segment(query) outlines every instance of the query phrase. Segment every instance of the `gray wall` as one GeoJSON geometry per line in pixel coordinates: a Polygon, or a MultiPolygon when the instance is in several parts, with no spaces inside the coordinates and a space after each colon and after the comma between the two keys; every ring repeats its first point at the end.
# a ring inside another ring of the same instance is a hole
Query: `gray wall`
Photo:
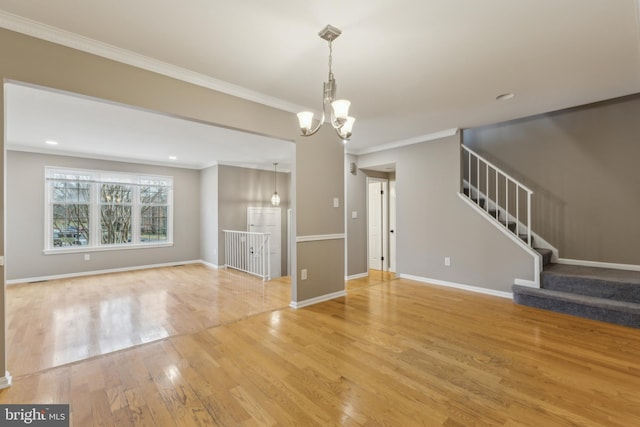
{"type": "MultiPolygon", "coordinates": [[[[325,124],[315,136],[299,141],[296,146],[296,172],[295,193],[297,214],[296,223],[297,236],[337,235],[344,234],[344,209],[345,205],[344,190],[344,146],[332,127],[325,124]],[[340,201],[338,209],[333,206],[334,196],[340,201]]],[[[297,274],[295,278],[299,284],[295,290],[294,301],[304,301],[318,296],[344,291],[345,287],[344,277],[345,267],[345,242],[343,238],[325,241],[297,242],[297,274]],[[300,275],[301,269],[308,269],[308,279],[302,282],[300,275]]]]}
{"type": "Polygon", "coordinates": [[[200,230],[201,240],[200,255],[202,260],[206,262],[217,266],[220,265],[218,254],[218,166],[213,166],[200,171],[201,192],[200,197],[201,210],[200,219],[200,230]]]}
{"type": "Polygon", "coordinates": [[[367,273],[367,214],[366,195],[367,175],[361,170],[356,168],[355,173],[351,173],[349,167],[350,163],[358,163],[357,156],[348,154],[345,161],[346,181],[346,221],[347,251],[346,258],[347,266],[346,275],[350,276],[367,273]],[[352,212],[357,212],[357,218],[352,218],[352,212]]]}
{"type": "Polygon", "coordinates": [[[638,172],[640,121],[640,96],[631,96],[591,105],[464,131],[464,143],[496,163],[533,190],[533,229],[558,249],[560,258],[640,265],[640,176],[638,172]]]}
{"type": "MultiPolygon", "coordinates": [[[[247,207],[272,207],[270,200],[274,190],[274,172],[262,170],[219,165],[218,170],[218,241],[219,265],[224,264],[224,240],[223,229],[247,231],[247,207]]],[[[277,172],[277,187],[281,200],[280,206],[281,210],[281,242],[282,246],[281,261],[281,269],[282,275],[286,275],[287,267],[287,211],[290,206],[290,173],[277,172]]]]}
{"type": "Polygon", "coordinates": [[[111,269],[194,260],[200,259],[200,179],[198,171],[185,169],[153,166],[70,157],[11,151],[7,151],[6,176],[6,209],[7,221],[10,225],[6,233],[6,279],[11,280],[111,269]],[[58,254],[44,255],[44,210],[45,196],[44,176],[45,166],[53,166],[173,176],[174,180],[174,245],[170,247],[90,252],[91,261],[84,261],[84,253],[58,254]]]}
{"type": "MultiPolygon", "coordinates": [[[[458,195],[460,183],[460,135],[386,151],[359,156],[358,163],[360,168],[396,163],[397,232],[397,273],[506,292],[510,292],[515,278],[533,280],[533,258],[464,202],[458,195]],[[444,257],[451,257],[452,267],[444,267],[444,257]]],[[[366,251],[366,246],[359,242],[349,242],[349,246],[354,244],[366,251]]]]}

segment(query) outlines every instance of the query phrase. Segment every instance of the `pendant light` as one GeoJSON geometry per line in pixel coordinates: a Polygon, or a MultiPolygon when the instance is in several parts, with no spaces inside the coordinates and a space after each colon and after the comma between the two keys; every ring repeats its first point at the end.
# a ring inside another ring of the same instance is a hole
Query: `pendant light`
{"type": "Polygon", "coordinates": [[[280,204],[280,197],[277,192],[277,167],[278,163],[274,163],[274,192],[272,196],[271,197],[271,202],[272,206],[279,206],[280,204]]]}

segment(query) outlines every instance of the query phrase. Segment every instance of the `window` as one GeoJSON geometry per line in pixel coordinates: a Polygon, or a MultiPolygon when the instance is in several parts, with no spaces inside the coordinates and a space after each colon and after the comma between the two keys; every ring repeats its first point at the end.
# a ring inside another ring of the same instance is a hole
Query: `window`
{"type": "Polygon", "coordinates": [[[172,177],[124,174],[112,172],[76,170],[46,167],[47,204],[45,253],[51,253],[93,249],[111,249],[166,245],[172,244],[172,177]]]}

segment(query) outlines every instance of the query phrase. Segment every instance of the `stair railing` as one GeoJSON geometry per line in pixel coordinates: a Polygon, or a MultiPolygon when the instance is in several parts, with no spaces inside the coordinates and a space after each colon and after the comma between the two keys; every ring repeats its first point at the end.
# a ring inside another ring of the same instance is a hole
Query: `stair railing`
{"type": "Polygon", "coordinates": [[[270,233],[247,232],[243,231],[227,230],[223,230],[225,238],[225,268],[231,268],[245,272],[260,277],[264,280],[270,280],[270,233]]]}
{"type": "Polygon", "coordinates": [[[528,188],[482,156],[462,144],[462,192],[474,203],[506,228],[512,231],[530,246],[532,245],[531,218],[531,203],[533,191],[528,188]],[[505,219],[501,221],[500,214],[505,214],[505,219]],[[509,227],[515,223],[515,230],[509,227]]]}

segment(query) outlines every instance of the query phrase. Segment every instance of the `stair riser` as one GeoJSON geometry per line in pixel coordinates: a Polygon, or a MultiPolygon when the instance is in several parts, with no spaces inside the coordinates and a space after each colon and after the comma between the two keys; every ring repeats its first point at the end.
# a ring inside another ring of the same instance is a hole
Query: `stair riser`
{"type": "Polygon", "coordinates": [[[637,328],[640,328],[640,312],[633,313],[595,306],[555,300],[550,298],[529,295],[525,295],[514,293],[514,301],[519,304],[531,307],[543,309],[552,311],[615,324],[637,328]]]}
{"type": "Polygon", "coordinates": [[[542,254],[543,260],[543,266],[545,266],[551,263],[552,255],[552,253],[544,253],[546,254],[542,254]]]}
{"type": "Polygon", "coordinates": [[[568,276],[553,274],[549,274],[543,272],[541,276],[541,288],[564,292],[595,297],[635,303],[640,305],[640,287],[636,284],[614,282],[581,277],[579,278],[568,276]]]}

